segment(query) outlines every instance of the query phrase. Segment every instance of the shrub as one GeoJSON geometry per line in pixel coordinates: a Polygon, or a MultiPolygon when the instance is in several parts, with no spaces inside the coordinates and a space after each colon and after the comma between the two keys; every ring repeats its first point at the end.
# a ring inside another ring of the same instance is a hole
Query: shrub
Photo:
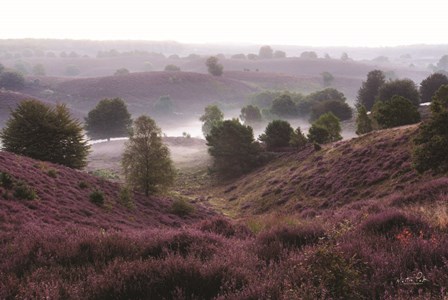
{"type": "Polygon", "coordinates": [[[216,217],[209,220],[205,220],[199,224],[199,228],[201,231],[210,232],[227,237],[230,237],[235,235],[236,231],[232,223],[228,220],[222,217],[216,217]]]}
{"type": "Polygon", "coordinates": [[[53,169],[49,169],[47,172],[47,174],[49,177],[56,178],[57,176],[57,170],[53,169]]]}
{"type": "Polygon", "coordinates": [[[4,172],[1,172],[0,175],[0,185],[6,189],[12,189],[14,185],[14,181],[13,177],[9,174],[4,172]]]}
{"type": "Polygon", "coordinates": [[[132,195],[132,191],[127,187],[122,187],[120,190],[119,198],[119,202],[126,207],[132,209],[130,208],[134,208],[134,203],[132,195]]]}
{"type": "Polygon", "coordinates": [[[89,197],[90,201],[96,205],[98,206],[102,206],[104,203],[104,193],[102,191],[96,190],[89,195],[89,197]]]}
{"type": "Polygon", "coordinates": [[[84,181],[80,181],[78,184],[78,187],[82,189],[84,189],[88,188],[88,184],[84,181]]]}
{"type": "Polygon", "coordinates": [[[174,214],[179,216],[182,217],[189,215],[194,212],[194,207],[184,199],[178,199],[174,200],[171,206],[171,210],[170,211],[174,214]]]}
{"type": "Polygon", "coordinates": [[[339,119],[335,115],[330,112],[322,115],[314,122],[309,130],[308,138],[311,142],[315,142],[321,144],[338,141],[342,139],[341,133],[341,129],[339,119]]]}
{"type": "Polygon", "coordinates": [[[357,127],[356,132],[357,135],[360,135],[371,132],[373,130],[372,123],[368,115],[367,116],[367,112],[366,108],[362,105],[358,105],[358,111],[357,115],[356,122],[357,127]]]}
{"type": "Polygon", "coordinates": [[[428,225],[424,221],[419,218],[415,216],[410,216],[398,211],[385,211],[387,212],[382,212],[369,217],[361,226],[360,228],[366,232],[383,235],[387,237],[392,237],[399,233],[405,228],[409,230],[414,233],[418,233],[422,230],[428,229],[428,225]]]}
{"type": "Polygon", "coordinates": [[[23,181],[19,181],[15,183],[14,188],[14,197],[24,200],[32,200],[36,198],[36,194],[34,190],[24,182],[23,181]]]}
{"type": "Polygon", "coordinates": [[[325,231],[318,225],[303,225],[305,226],[285,227],[287,226],[277,227],[262,233],[257,236],[256,245],[256,252],[259,257],[267,261],[279,259],[284,250],[300,249],[304,246],[314,244],[318,242],[320,238],[324,237],[325,231]]]}

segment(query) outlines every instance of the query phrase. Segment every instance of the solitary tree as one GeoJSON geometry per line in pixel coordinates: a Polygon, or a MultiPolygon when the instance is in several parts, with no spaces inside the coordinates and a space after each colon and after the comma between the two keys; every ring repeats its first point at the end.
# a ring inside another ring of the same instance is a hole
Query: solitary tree
{"type": "Polygon", "coordinates": [[[226,120],[219,123],[211,129],[211,132],[206,137],[209,152],[213,159],[213,168],[221,175],[229,177],[230,176],[236,176],[249,171],[254,168],[257,164],[260,150],[258,145],[254,140],[252,127],[241,124],[237,118],[232,120],[226,120]]]}
{"type": "Polygon", "coordinates": [[[437,173],[443,173],[448,172],[448,158],[447,154],[448,144],[448,85],[443,85],[436,93],[431,104],[431,109],[432,113],[431,118],[420,126],[418,135],[414,140],[413,163],[418,172],[423,172],[428,170],[432,170],[437,173]]]}
{"type": "Polygon", "coordinates": [[[385,83],[385,77],[384,73],[380,70],[372,70],[367,75],[367,80],[363,82],[361,88],[359,89],[357,99],[358,105],[363,105],[367,110],[371,110],[378,95],[380,87],[385,83]]]}
{"type": "Polygon", "coordinates": [[[214,56],[210,56],[206,61],[206,65],[210,74],[214,76],[221,76],[223,72],[223,65],[218,63],[218,58],[214,56]]]}
{"type": "Polygon", "coordinates": [[[271,112],[272,113],[280,117],[286,117],[284,118],[292,117],[296,117],[297,115],[297,107],[292,98],[289,94],[282,94],[273,100],[270,110],[271,112]]]}
{"type": "Polygon", "coordinates": [[[315,122],[313,122],[311,127],[309,131],[308,138],[310,141],[315,142],[321,144],[330,142],[334,142],[342,139],[341,132],[341,128],[339,120],[335,115],[330,112],[320,116],[315,122]]]}
{"type": "Polygon", "coordinates": [[[448,84],[448,78],[446,75],[439,73],[434,73],[429,76],[421,82],[420,87],[420,93],[422,102],[431,102],[432,98],[442,85],[444,85],[448,84]]]}
{"type": "Polygon", "coordinates": [[[414,106],[418,107],[420,102],[420,97],[419,93],[415,84],[412,80],[408,79],[404,79],[400,80],[396,80],[390,81],[382,85],[379,90],[377,100],[385,102],[389,101],[395,96],[400,96],[405,98],[409,100],[414,106]]]}
{"type": "Polygon", "coordinates": [[[224,117],[224,115],[220,109],[215,105],[210,105],[204,108],[205,111],[203,115],[200,117],[200,121],[204,122],[203,123],[202,127],[202,131],[205,137],[210,133],[211,129],[219,123],[223,121],[224,117]]]}
{"type": "Polygon", "coordinates": [[[330,86],[334,79],[334,77],[331,73],[327,72],[322,72],[324,73],[321,73],[323,81],[324,86],[326,87],[330,86]]]}
{"type": "Polygon", "coordinates": [[[372,131],[373,129],[371,120],[367,114],[367,110],[366,109],[363,105],[359,105],[358,108],[356,122],[357,127],[356,132],[357,135],[361,135],[372,131]]]}
{"type": "Polygon", "coordinates": [[[247,105],[241,109],[240,119],[246,124],[251,124],[258,123],[262,121],[262,118],[260,110],[257,106],[251,105],[247,105]]]}
{"type": "Polygon", "coordinates": [[[129,130],[132,123],[131,116],[127,109],[127,106],[121,98],[106,99],[100,101],[94,109],[89,112],[87,118],[85,118],[85,128],[90,138],[97,139],[102,139],[107,138],[109,141],[111,137],[120,137],[129,135],[129,130]]]}
{"type": "Polygon", "coordinates": [[[146,116],[141,116],[134,121],[133,130],[128,142],[126,142],[122,162],[123,169],[126,181],[128,185],[137,190],[143,191],[147,197],[150,194],[164,189],[172,184],[175,176],[175,171],[173,167],[168,148],[162,142],[161,130],[157,126],[154,120],[146,116]]]}
{"type": "Polygon", "coordinates": [[[174,113],[174,104],[170,96],[166,95],[165,96],[161,96],[154,104],[154,111],[158,114],[164,115],[165,116],[170,115],[174,113]]]}
{"type": "Polygon", "coordinates": [[[416,107],[407,99],[403,97],[399,96],[393,96],[391,100],[386,102],[379,101],[375,104],[372,110],[373,118],[377,121],[379,126],[383,128],[389,128],[411,124],[416,123],[420,121],[420,115],[416,107]]]}
{"type": "Polygon", "coordinates": [[[11,117],[7,122],[5,128],[1,131],[0,135],[3,145],[3,150],[30,157],[36,159],[55,163],[78,169],[83,168],[86,164],[86,159],[90,148],[84,138],[81,124],[76,120],[72,119],[68,110],[65,105],[61,104],[52,107],[36,100],[27,100],[21,102],[14,111],[11,112],[11,117]]]}
{"type": "Polygon", "coordinates": [[[262,46],[259,50],[259,58],[264,59],[271,59],[273,56],[273,50],[270,46],[266,45],[267,46],[262,46]]]}
{"type": "Polygon", "coordinates": [[[290,124],[286,121],[280,120],[274,120],[268,124],[266,128],[264,134],[260,135],[259,140],[265,143],[268,150],[273,150],[277,148],[285,147],[289,146],[290,138],[294,131],[290,124]]]}

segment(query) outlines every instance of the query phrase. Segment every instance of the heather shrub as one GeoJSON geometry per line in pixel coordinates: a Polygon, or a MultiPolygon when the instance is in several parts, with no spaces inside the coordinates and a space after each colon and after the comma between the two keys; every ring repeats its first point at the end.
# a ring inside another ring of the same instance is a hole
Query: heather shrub
{"type": "Polygon", "coordinates": [[[171,210],[170,211],[174,214],[183,217],[188,215],[194,212],[194,207],[184,199],[177,199],[175,200],[174,200],[171,206],[171,210]]]}
{"type": "Polygon", "coordinates": [[[364,223],[360,225],[362,230],[366,232],[377,234],[384,235],[388,237],[393,237],[405,228],[409,229],[413,233],[418,233],[422,230],[427,230],[429,226],[424,221],[417,217],[405,214],[399,211],[388,211],[379,213],[369,217],[364,223]]]}
{"type": "Polygon", "coordinates": [[[33,188],[32,188],[22,181],[17,181],[14,186],[14,197],[19,199],[26,200],[32,200],[36,198],[36,194],[33,188]]]}
{"type": "Polygon", "coordinates": [[[98,190],[94,190],[89,196],[90,201],[96,205],[101,206],[104,204],[105,197],[103,192],[98,190]]]}
{"type": "Polygon", "coordinates": [[[6,189],[12,189],[14,185],[14,181],[13,177],[9,174],[4,172],[1,172],[0,175],[0,185],[6,189]]]}
{"type": "Polygon", "coordinates": [[[305,225],[301,226],[287,226],[277,227],[262,233],[257,236],[256,243],[256,252],[259,257],[267,261],[279,259],[286,249],[287,250],[301,249],[303,246],[310,245],[317,243],[319,239],[325,236],[325,231],[318,225],[305,225]]]}
{"type": "Polygon", "coordinates": [[[206,232],[210,232],[227,237],[231,237],[235,235],[236,231],[234,225],[228,220],[222,217],[216,217],[209,220],[205,220],[201,222],[198,226],[200,230],[206,232]]]}

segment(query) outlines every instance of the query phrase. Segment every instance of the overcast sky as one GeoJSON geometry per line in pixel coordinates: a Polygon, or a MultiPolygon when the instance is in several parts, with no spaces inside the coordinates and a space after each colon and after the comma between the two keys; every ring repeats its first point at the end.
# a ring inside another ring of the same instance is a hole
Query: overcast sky
{"type": "Polygon", "coordinates": [[[82,0],[3,0],[0,9],[0,38],[46,38],[101,39],[174,40],[182,42],[207,43],[227,42],[263,44],[278,44],[320,46],[389,46],[413,44],[448,44],[448,1],[438,0],[413,1],[393,0],[279,0],[273,1],[229,0],[82,0]]]}

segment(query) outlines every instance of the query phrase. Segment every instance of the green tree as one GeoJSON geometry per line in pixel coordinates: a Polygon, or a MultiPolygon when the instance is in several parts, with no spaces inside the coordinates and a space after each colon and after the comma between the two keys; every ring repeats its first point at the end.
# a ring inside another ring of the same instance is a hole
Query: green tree
{"type": "Polygon", "coordinates": [[[400,96],[405,98],[409,100],[414,106],[418,107],[420,103],[420,97],[419,93],[415,84],[412,80],[408,79],[404,79],[400,80],[396,80],[390,81],[381,86],[379,90],[377,100],[385,102],[389,101],[395,96],[400,96]]]}
{"type": "Polygon", "coordinates": [[[210,105],[204,108],[205,113],[200,117],[200,121],[204,122],[203,123],[202,127],[202,131],[205,137],[210,133],[212,128],[224,120],[224,115],[220,109],[215,105],[210,105]]]}
{"type": "Polygon", "coordinates": [[[253,124],[258,123],[262,121],[262,116],[260,110],[257,106],[251,105],[247,105],[241,109],[240,119],[246,124],[253,124]]]}
{"type": "Polygon", "coordinates": [[[0,135],[3,145],[3,150],[30,157],[35,159],[52,162],[73,168],[82,169],[86,164],[86,159],[89,151],[89,147],[85,141],[81,124],[76,120],[72,119],[68,110],[65,105],[61,104],[52,107],[36,100],[27,100],[21,102],[14,111],[11,112],[11,117],[7,122],[5,128],[1,131],[0,135]]]}
{"type": "Polygon", "coordinates": [[[441,70],[444,70],[448,71],[448,55],[443,55],[440,59],[437,64],[437,68],[441,70]]]}
{"type": "Polygon", "coordinates": [[[166,96],[161,96],[154,104],[154,111],[158,114],[160,114],[164,116],[171,115],[174,113],[174,104],[170,96],[164,95],[166,96]]]}
{"type": "Polygon", "coordinates": [[[266,45],[267,46],[262,46],[259,50],[259,58],[264,59],[269,59],[273,58],[273,50],[270,46],[266,45]]]}
{"type": "Polygon", "coordinates": [[[226,120],[219,123],[211,129],[211,132],[206,137],[209,152],[213,159],[213,169],[217,171],[219,174],[227,177],[230,176],[234,177],[252,170],[258,163],[258,158],[260,151],[259,145],[254,140],[252,127],[241,124],[236,118],[232,120],[226,120]]]}
{"type": "Polygon", "coordinates": [[[357,135],[361,135],[372,131],[373,129],[371,120],[367,114],[367,110],[366,109],[363,105],[359,105],[357,109],[357,114],[356,123],[357,127],[356,132],[357,135]]]}
{"type": "Polygon", "coordinates": [[[33,75],[38,76],[45,76],[46,74],[45,68],[43,64],[37,64],[33,67],[32,71],[33,75]]]}
{"type": "Polygon", "coordinates": [[[126,68],[119,68],[121,69],[117,69],[114,74],[114,76],[121,76],[130,74],[130,71],[126,68]]]}
{"type": "Polygon", "coordinates": [[[340,121],[333,113],[329,112],[320,116],[317,120],[313,122],[311,127],[309,131],[308,138],[310,141],[315,142],[321,144],[330,142],[334,142],[342,139],[342,136],[340,135],[341,131],[340,121]]]}
{"type": "Polygon", "coordinates": [[[324,73],[321,73],[323,81],[324,86],[326,87],[330,86],[334,79],[334,77],[331,73],[327,72],[322,72],[324,73]]]}
{"type": "Polygon", "coordinates": [[[134,121],[131,135],[128,142],[126,142],[122,160],[122,164],[125,177],[128,186],[140,191],[144,192],[146,196],[153,193],[160,191],[173,184],[175,173],[168,148],[162,142],[161,130],[157,126],[154,120],[146,116],[141,116],[134,121]]]}
{"type": "Polygon", "coordinates": [[[290,146],[300,149],[301,149],[306,145],[308,141],[306,137],[302,132],[300,127],[296,127],[298,128],[292,132],[290,137],[290,141],[289,142],[290,146]]]}
{"type": "Polygon", "coordinates": [[[292,99],[291,95],[287,94],[282,94],[273,100],[270,110],[272,114],[274,114],[280,117],[288,118],[297,116],[297,107],[296,105],[292,99]]]}
{"type": "Polygon", "coordinates": [[[442,85],[444,85],[448,84],[448,78],[446,75],[439,73],[434,73],[429,76],[421,82],[419,92],[420,90],[421,99],[423,103],[427,102],[431,102],[432,98],[442,85]]]}
{"type": "Polygon", "coordinates": [[[177,66],[172,64],[168,64],[170,65],[166,65],[165,69],[163,70],[168,71],[174,72],[178,71],[181,71],[180,67],[177,66]]]}
{"type": "Polygon", "coordinates": [[[367,75],[367,80],[363,82],[361,87],[358,92],[357,99],[357,105],[363,105],[367,110],[371,110],[374,104],[379,92],[380,87],[385,83],[385,77],[384,73],[380,70],[372,70],[367,75]]]}
{"type": "Polygon", "coordinates": [[[301,53],[300,58],[307,59],[317,59],[318,57],[316,53],[317,52],[311,51],[306,51],[301,53]]]}
{"type": "Polygon", "coordinates": [[[22,74],[19,73],[14,71],[4,71],[0,73],[0,88],[3,88],[11,90],[20,90],[24,88],[25,84],[25,80],[22,74]]]}
{"type": "Polygon", "coordinates": [[[120,98],[107,99],[107,98],[100,101],[95,108],[90,111],[85,119],[85,128],[89,137],[96,139],[102,139],[107,138],[109,141],[111,137],[119,137],[128,136],[130,128],[132,124],[131,116],[124,101],[120,98]]]}
{"type": "Polygon", "coordinates": [[[336,89],[332,88],[326,88],[326,89],[312,93],[306,97],[309,102],[313,103],[327,101],[334,100],[342,102],[346,102],[346,98],[344,94],[336,89]]]}
{"type": "Polygon", "coordinates": [[[416,107],[407,99],[403,97],[399,96],[393,96],[391,100],[386,102],[378,101],[374,106],[372,110],[373,117],[378,123],[381,128],[389,128],[411,124],[416,123],[420,121],[420,115],[416,107]]]}
{"type": "Polygon", "coordinates": [[[341,120],[348,120],[352,118],[352,110],[347,103],[336,100],[327,100],[322,102],[318,102],[313,105],[311,111],[311,120],[315,120],[324,114],[330,112],[332,113],[341,120]]]}
{"type": "Polygon", "coordinates": [[[210,56],[206,61],[206,65],[210,74],[214,76],[221,76],[223,72],[223,65],[218,63],[218,58],[214,56],[210,56]]]}
{"type": "Polygon", "coordinates": [[[274,150],[277,148],[285,147],[289,146],[290,138],[294,131],[290,124],[286,121],[280,120],[274,120],[268,124],[266,128],[264,134],[260,135],[259,140],[265,143],[268,150],[274,150]]]}
{"type": "Polygon", "coordinates": [[[414,140],[413,160],[413,164],[417,171],[422,173],[428,170],[432,170],[436,173],[444,173],[448,172],[448,158],[447,154],[448,144],[448,85],[443,85],[436,93],[431,104],[431,118],[420,126],[418,134],[414,140]]]}

